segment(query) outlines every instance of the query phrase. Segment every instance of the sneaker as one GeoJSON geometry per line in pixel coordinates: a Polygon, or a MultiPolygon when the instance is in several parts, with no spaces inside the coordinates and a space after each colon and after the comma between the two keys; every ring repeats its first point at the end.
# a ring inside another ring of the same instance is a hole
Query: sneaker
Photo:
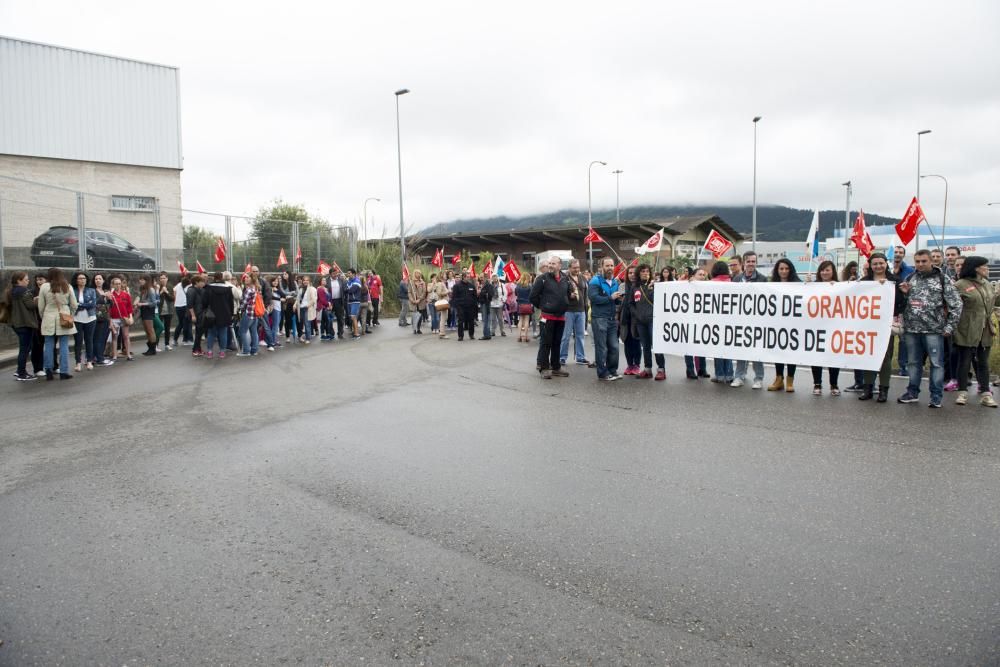
{"type": "Polygon", "coordinates": [[[980,402],[981,405],[986,407],[997,408],[998,404],[994,399],[993,395],[989,392],[986,392],[981,395],[980,402]]]}
{"type": "Polygon", "coordinates": [[[609,380],[612,381],[616,381],[621,379],[623,375],[621,375],[616,372],[609,374],[609,380]]]}
{"type": "Polygon", "coordinates": [[[655,381],[664,381],[666,378],[665,370],[661,368],[659,368],[654,378],[655,381]]]}
{"type": "Polygon", "coordinates": [[[649,379],[653,377],[653,375],[650,369],[644,369],[634,377],[636,377],[639,379],[649,379]]]}
{"type": "Polygon", "coordinates": [[[634,376],[639,374],[639,370],[638,366],[628,366],[625,370],[623,374],[626,375],[630,375],[634,376]]]}
{"type": "Polygon", "coordinates": [[[581,365],[590,366],[591,362],[588,360],[584,358],[585,359],[578,359],[576,360],[576,364],[581,365]]]}
{"type": "Polygon", "coordinates": [[[893,377],[905,378],[909,377],[907,372],[904,369],[900,368],[893,373],[893,377]]]}
{"type": "Polygon", "coordinates": [[[945,384],[943,388],[945,392],[952,392],[958,390],[958,385],[957,380],[953,379],[945,384]]]}
{"type": "Polygon", "coordinates": [[[730,384],[731,387],[735,388],[739,388],[743,386],[744,386],[744,380],[740,378],[735,378],[730,384]]]}
{"type": "Polygon", "coordinates": [[[566,359],[560,359],[560,364],[561,366],[565,366],[567,363],[566,359]]]}
{"type": "Polygon", "coordinates": [[[219,353],[219,359],[223,359],[227,356],[226,355],[225,351],[223,351],[219,353]]]}
{"type": "Polygon", "coordinates": [[[248,353],[239,352],[235,355],[238,357],[246,357],[251,355],[248,353]]]}
{"type": "Polygon", "coordinates": [[[753,381],[752,386],[752,390],[757,390],[762,389],[762,381],[758,379],[753,381]]]}
{"type": "Polygon", "coordinates": [[[272,352],[276,350],[275,349],[273,346],[268,346],[266,350],[272,352]]]}
{"type": "Polygon", "coordinates": [[[551,371],[547,369],[545,370],[540,371],[541,378],[544,379],[552,379],[553,376],[551,371]]]}
{"type": "Polygon", "coordinates": [[[169,344],[165,346],[165,349],[168,351],[172,351],[174,348],[170,345],[169,344]]]}
{"type": "Polygon", "coordinates": [[[203,352],[199,351],[193,351],[192,354],[193,357],[201,357],[203,356],[203,352]]]}
{"type": "Polygon", "coordinates": [[[109,366],[114,365],[114,361],[110,359],[105,359],[104,361],[97,365],[100,366],[109,366]]]}
{"type": "MultiPolygon", "coordinates": [[[[208,351],[203,354],[203,357],[207,359],[212,359],[213,357],[213,353],[212,351],[208,351]]],[[[224,353],[220,353],[220,357],[224,357],[224,353]]]]}
{"type": "Polygon", "coordinates": [[[180,345],[185,346],[193,346],[193,341],[185,341],[180,345]]]}
{"type": "Polygon", "coordinates": [[[856,393],[860,393],[863,389],[863,385],[856,383],[848,387],[842,390],[846,392],[856,393]]]}
{"type": "Polygon", "coordinates": [[[907,391],[897,399],[897,402],[903,404],[915,403],[918,402],[918,397],[908,391],[907,391]]]}
{"type": "Polygon", "coordinates": [[[609,382],[616,380],[615,376],[611,375],[608,375],[604,376],[598,376],[598,381],[609,382]]]}
{"type": "Polygon", "coordinates": [[[23,373],[15,373],[14,376],[17,381],[32,381],[38,379],[33,375],[25,372],[23,373]]]}
{"type": "Polygon", "coordinates": [[[932,400],[931,401],[928,405],[928,408],[937,409],[938,409],[942,408],[942,404],[940,400],[936,401],[932,400]]]}
{"type": "Polygon", "coordinates": [[[956,398],[955,403],[956,405],[963,406],[967,404],[967,397],[968,395],[966,391],[959,391],[956,398]]]}
{"type": "Polygon", "coordinates": [[[557,369],[559,370],[551,370],[551,375],[554,377],[569,377],[569,373],[561,369],[557,369]]]}

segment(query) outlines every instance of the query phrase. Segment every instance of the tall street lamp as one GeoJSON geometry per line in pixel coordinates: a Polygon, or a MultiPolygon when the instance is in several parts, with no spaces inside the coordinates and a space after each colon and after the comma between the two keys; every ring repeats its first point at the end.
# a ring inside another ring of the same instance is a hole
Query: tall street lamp
{"type": "Polygon", "coordinates": [[[367,231],[367,202],[372,201],[380,202],[380,198],[370,197],[364,200],[363,207],[363,223],[364,239],[367,243],[368,238],[367,231]]]}
{"type": "Polygon", "coordinates": [[[945,186],[944,205],[942,223],[942,232],[941,245],[944,246],[946,242],[945,239],[946,223],[948,196],[948,181],[944,176],[937,174],[928,174],[926,175],[921,175],[921,179],[931,177],[939,178],[944,181],[945,186]]]}
{"type": "Polygon", "coordinates": [[[403,201],[402,190],[401,163],[401,150],[400,133],[399,110],[399,97],[411,92],[406,88],[395,91],[397,130],[397,154],[398,168],[399,190],[399,206],[400,228],[401,264],[405,264],[406,253],[404,231],[403,201]]]}
{"type": "Polygon", "coordinates": [[[848,247],[847,243],[848,237],[848,231],[850,227],[849,211],[852,193],[852,182],[849,180],[841,184],[846,188],[845,218],[844,237],[844,260],[845,266],[847,261],[847,251],[848,247]]]}
{"type": "Polygon", "coordinates": [[[756,208],[757,172],[757,123],[761,120],[762,116],[755,116],[753,119],[754,136],[753,155],[753,191],[752,214],[752,249],[755,253],[756,247],[756,237],[757,239],[756,227],[757,213],[756,208]]]}
{"type": "Polygon", "coordinates": [[[619,225],[620,223],[620,175],[624,170],[618,169],[611,172],[616,175],[616,221],[619,225]]]}
{"type": "MultiPolygon", "coordinates": [[[[591,161],[588,167],[588,234],[592,227],[592,206],[591,179],[592,168],[596,163],[606,167],[606,162],[597,160],[591,161]]],[[[589,262],[591,270],[593,271],[593,243],[590,241],[588,250],[589,256],[589,262]]]]}
{"type": "MultiPolygon", "coordinates": [[[[920,200],[921,151],[921,138],[923,135],[931,133],[931,130],[922,130],[917,132],[917,171],[916,198],[919,203],[920,200]]],[[[915,248],[919,249],[919,225],[914,236],[915,248]]]]}

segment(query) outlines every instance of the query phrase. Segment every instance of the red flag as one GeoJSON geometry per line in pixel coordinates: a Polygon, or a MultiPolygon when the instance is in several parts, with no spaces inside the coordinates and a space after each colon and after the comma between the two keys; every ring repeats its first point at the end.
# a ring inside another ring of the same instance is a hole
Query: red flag
{"type": "Polygon", "coordinates": [[[214,260],[216,263],[220,263],[224,261],[226,257],[226,247],[224,241],[222,237],[218,237],[214,253],[214,260]]]}
{"type": "Polygon", "coordinates": [[[485,264],[483,271],[483,275],[486,277],[491,277],[493,273],[493,269],[492,262],[488,261],[485,264]]]}
{"type": "Polygon", "coordinates": [[[461,252],[459,251],[452,257],[451,262],[452,265],[456,265],[460,263],[461,261],[461,252]]]}
{"type": "Polygon", "coordinates": [[[733,244],[720,234],[717,230],[713,229],[706,240],[702,250],[710,252],[716,260],[727,253],[734,247],[733,244]]]}
{"type": "Polygon", "coordinates": [[[321,275],[328,275],[331,269],[331,265],[327,263],[323,260],[321,260],[317,268],[317,272],[321,275]]]}
{"type": "Polygon", "coordinates": [[[584,243],[588,244],[593,243],[602,243],[606,241],[594,230],[590,228],[588,233],[584,239],[584,243]]]}
{"type": "Polygon", "coordinates": [[[920,223],[927,221],[921,207],[916,197],[914,197],[911,202],[903,218],[895,227],[898,236],[905,246],[911,243],[917,232],[920,223]]]}
{"type": "Polygon", "coordinates": [[[476,279],[477,275],[474,262],[473,261],[470,265],[470,274],[471,278],[476,279]]]}
{"type": "Polygon", "coordinates": [[[405,281],[409,281],[410,277],[408,266],[404,263],[402,266],[402,280],[405,281]]]}
{"type": "Polygon", "coordinates": [[[860,253],[867,257],[870,256],[874,249],[874,244],[866,228],[863,212],[861,209],[855,222],[852,234],[850,238],[853,243],[858,249],[860,253]]]}
{"type": "Polygon", "coordinates": [[[283,246],[279,251],[279,256],[276,267],[280,267],[288,264],[288,262],[283,246]]]}
{"type": "Polygon", "coordinates": [[[336,261],[333,261],[331,268],[331,270],[335,269],[339,272],[342,272],[342,270],[339,266],[336,261]]]}
{"type": "Polygon", "coordinates": [[[188,271],[183,263],[179,260],[177,260],[178,267],[182,277],[186,275],[187,275],[188,271]]]}
{"type": "Polygon", "coordinates": [[[512,282],[516,282],[520,279],[521,275],[519,269],[516,265],[512,259],[504,265],[504,272],[508,280],[512,282]]]}
{"type": "Polygon", "coordinates": [[[302,258],[302,253],[301,246],[299,246],[297,250],[295,261],[297,262],[301,262],[302,258]]]}
{"type": "Polygon", "coordinates": [[[200,261],[196,260],[196,267],[199,274],[205,274],[207,273],[205,269],[200,263],[200,261]]]}
{"type": "Polygon", "coordinates": [[[613,273],[614,278],[619,280],[623,279],[626,275],[626,267],[623,262],[619,262],[614,266],[613,273]]]}
{"type": "Polygon", "coordinates": [[[252,264],[248,263],[245,268],[244,270],[244,274],[250,274],[252,270],[252,264]]]}
{"type": "Polygon", "coordinates": [[[441,268],[443,267],[443,248],[438,248],[433,257],[431,264],[436,267],[441,268]]]}

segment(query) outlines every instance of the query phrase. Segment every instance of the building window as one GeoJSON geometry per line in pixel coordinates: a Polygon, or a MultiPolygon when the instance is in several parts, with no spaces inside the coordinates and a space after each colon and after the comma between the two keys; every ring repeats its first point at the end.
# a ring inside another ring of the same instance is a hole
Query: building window
{"type": "Polygon", "coordinates": [[[112,195],[111,200],[110,209],[114,211],[137,211],[152,212],[155,207],[155,197],[134,196],[112,195]]]}

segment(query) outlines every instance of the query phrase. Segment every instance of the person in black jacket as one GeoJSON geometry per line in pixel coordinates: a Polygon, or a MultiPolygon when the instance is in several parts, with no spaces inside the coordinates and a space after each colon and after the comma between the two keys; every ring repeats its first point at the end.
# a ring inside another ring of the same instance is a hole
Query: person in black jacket
{"type": "Polygon", "coordinates": [[[561,271],[561,259],[553,258],[539,266],[541,272],[533,285],[530,297],[531,303],[540,310],[540,321],[541,331],[537,363],[538,369],[543,379],[550,379],[554,376],[561,377],[568,377],[569,373],[562,369],[559,356],[562,337],[565,326],[565,314],[571,301],[575,302],[581,298],[575,284],[564,276],[561,271]]]}
{"type": "Polygon", "coordinates": [[[483,334],[480,340],[490,340],[492,336],[492,328],[490,304],[497,294],[497,289],[490,279],[485,276],[481,280],[479,290],[478,301],[483,320],[483,334]]]}
{"type": "Polygon", "coordinates": [[[458,311],[458,341],[464,340],[464,334],[467,330],[471,340],[475,340],[475,327],[478,305],[478,297],[475,284],[471,279],[469,269],[463,269],[460,280],[455,283],[451,295],[451,305],[458,311]]]}
{"type": "Polygon", "coordinates": [[[337,338],[342,339],[344,334],[345,310],[345,305],[347,293],[347,281],[339,267],[335,265],[331,270],[329,276],[325,279],[325,283],[330,299],[332,310],[337,322],[337,338]]]}
{"type": "Polygon", "coordinates": [[[205,330],[202,316],[204,311],[204,287],[206,283],[206,278],[204,274],[197,274],[191,278],[191,285],[187,288],[186,297],[190,320],[195,323],[195,330],[192,351],[192,356],[202,356],[202,340],[205,330]]]}
{"type": "Polygon", "coordinates": [[[234,303],[234,294],[232,286],[225,282],[221,272],[215,272],[214,277],[214,282],[203,290],[205,310],[203,314],[204,324],[207,335],[207,350],[204,354],[204,358],[211,358],[213,353],[213,343],[218,340],[220,352],[218,358],[225,358],[225,354],[228,344],[228,333],[233,321],[234,303]]]}

